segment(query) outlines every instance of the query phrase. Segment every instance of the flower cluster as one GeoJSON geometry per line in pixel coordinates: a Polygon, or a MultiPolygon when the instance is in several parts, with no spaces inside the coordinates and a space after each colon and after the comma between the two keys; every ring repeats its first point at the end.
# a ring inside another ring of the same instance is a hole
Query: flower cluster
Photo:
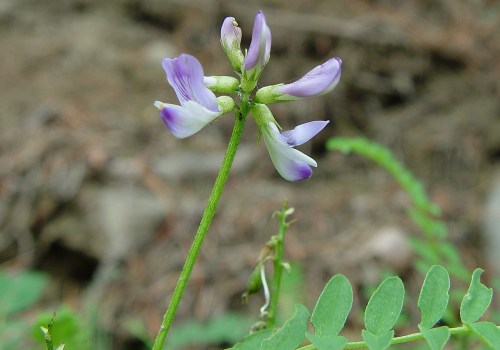
{"type": "Polygon", "coordinates": [[[258,80],[270,57],[271,41],[271,33],[263,13],[259,11],[255,18],[250,46],[244,55],[240,48],[242,32],[234,18],[229,17],[224,20],[221,30],[221,45],[235,71],[241,79],[225,76],[217,76],[205,77],[201,63],[194,57],[183,53],[178,58],[165,58],[162,63],[168,82],[173,88],[181,105],[168,104],[157,101],[153,104],[160,110],[160,114],[167,127],[175,137],[184,138],[192,135],[223,114],[237,110],[238,106],[230,96],[216,97],[214,93],[228,94],[233,93],[238,94],[248,105],[246,106],[255,120],[269,152],[272,161],[280,175],[287,180],[294,181],[305,179],[313,175],[311,166],[318,166],[313,159],[294,148],[308,141],[318,133],[327,125],[329,121],[314,121],[299,125],[292,130],[280,132],[280,127],[266,104],[303,99],[328,93],[337,85],[340,79],[342,61],[338,58],[333,58],[316,67],[294,82],[287,84],[279,84],[263,87],[256,91],[253,99],[249,99],[257,85],[258,80]]]}

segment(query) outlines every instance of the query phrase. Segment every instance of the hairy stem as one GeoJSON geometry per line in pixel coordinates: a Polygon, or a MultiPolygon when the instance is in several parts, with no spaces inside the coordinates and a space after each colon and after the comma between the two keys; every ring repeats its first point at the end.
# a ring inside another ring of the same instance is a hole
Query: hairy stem
{"type": "Polygon", "coordinates": [[[225,156],[218,174],[211,194],[196,234],[188,254],[170,302],[152,348],[154,350],[161,350],[184,292],[187,283],[193,269],[203,243],[206,234],[209,228],[213,218],[220,198],[231,168],[241,137],[249,107],[243,105],[248,104],[248,98],[242,105],[243,108],[237,114],[235,123],[225,156]]]}

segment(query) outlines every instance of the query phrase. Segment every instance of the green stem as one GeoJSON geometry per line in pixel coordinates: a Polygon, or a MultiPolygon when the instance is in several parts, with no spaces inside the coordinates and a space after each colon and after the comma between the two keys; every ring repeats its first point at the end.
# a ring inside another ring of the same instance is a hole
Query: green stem
{"type": "Polygon", "coordinates": [[[235,124],[232,133],[223,161],[210,196],[204,213],[190,249],[187,256],[186,260],[173,293],[172,297],[153,345],[153,350],[161,350],[173,320],[187,283],[196,261],[206,234],[210,226],[227,179],[241,138],[247,114],[248,107],[246,106],[245,114],[241,112],[237,113],[235,124]]]}
{"type": "Polygon", "coordinates": [[[274,266],[272,286],[271,294],[271,298],[268,311],[267,324],[268,328],[274,328],[276,323],[276,318],[279,298],[283,269],[284,241],[286,231],[289,225],[286,220],[288,215],[287,212],[287,206],[286,202],[283,202],[282,210],[278,213],[279,223],[279,230],[278,232],[275,250],[275,255],[273,261],[274,266]]]}
{"type": "MultiPolygon", "coordinates": [[[[425,339],[421,332],[415,333],[403,336],[393,338],[391,345],[394,345],[421,340],[425,339]]],[[[363,340],[358,342],[350,342],[345,345],[343,349],[355,349],[368,348],[367,344],[363,340]]],[[[450,328],[449,330],[451,335],[466,334],[472,332],[465,326],[459,326],[461,327],[450,328]]],[[[296,349],[299,350],[318,350],[314,345],[309,345],[296,349]]]]}

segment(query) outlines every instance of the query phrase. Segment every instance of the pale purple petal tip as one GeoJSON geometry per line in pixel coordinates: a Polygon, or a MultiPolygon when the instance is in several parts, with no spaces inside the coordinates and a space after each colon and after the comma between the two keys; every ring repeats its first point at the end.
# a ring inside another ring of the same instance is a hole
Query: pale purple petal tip
{"type": "Polygon", "coordinates": [[[221,30],[221,39],[225,45],[229,48],[235,46],[239,47],[241,42],[242,33],[240,28],[237,25],[236,21],[234,17],[227,17],[224,21],[221,30]]]}
{"type": "Polygon", "coordinates": [[[312,171],[311,166],[317,166],[316,161],[303,153],[293,148],[286,142],[286,138],[281,134],[274,123],[269,123],[267,129],[263,131],[264,140],[268,149],[271,159],[278,173],[285,179],[289,181],[297,181],[306,179],[312,176],[312,171]]]}
{"type": "Polygon", "coordinates": [[[316,67],[307,73],[301,78],[293,83],[282,85],[276,89],[277,92],[299,98],[303,98],[321,95],[330,92],[339,82],[341,74],[341,68],[342,60],[339,58],[333,58],[322,64],[316,67]]]}
{"type": "Polygon", "coordinates": [[[310,122],[299,125],[292,130],[282,132],[281,135],[286,143],[291,146],[297,146],[303,144],[319,133],[330,121],[312,121],[310,122]]]}
{"type": "Polygon", "coordinates": [[[174,136],[178,138],[184,138],[193,135],[209,123],[219,116],[219,112],[214,112],[207,109],[194,101],[188,101],[182,106],[167,104],[161,104],[160,109],[160,115],[167,127],[174,136]]]}
{"type": "Polygon", "coordinates": [[[194,101],[208,109],[214,112],[218,111],[217,101],[213,92],[206,88],[204,84],[204,76],[203,69],[199,61],[193,56],[185,54],[181,54],[178,58],[166,58],[161,62],[166,73],[168,82],[173,88],[182,106],[188,101],[194,101]]]}
{"type": "Polygon", "coordinates": [[[258,11],[254,21],[251,43],[250,44],[247,55],[245,58],[244,65],[246,70],[250,70],[257,66],[261,68],[266,64],[269,59],[271,46],[271,33],[269,28],[267,25],[265,17],[262,11],[258,11]]]}

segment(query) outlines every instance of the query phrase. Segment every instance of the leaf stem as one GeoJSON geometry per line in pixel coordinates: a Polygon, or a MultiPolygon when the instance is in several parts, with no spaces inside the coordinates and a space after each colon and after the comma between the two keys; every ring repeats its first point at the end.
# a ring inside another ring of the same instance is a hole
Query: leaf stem
{"type": "MultiPolygon", "coordinates": [[[[419,331],[418,333],[415,333],[398,337],[393,338],[391,345],[393,345],[422,340],[425,338],[419,331]]],[[[368,348],[367,344],[363,340],[358,342],[350,342],[345,345],[343,349],[355,349],[368,348]]],[[[465,326],[459,326],[461,327],[450,328],[449,330],[451,335],[464,334],[472,333],[470,332],[472,331],[465,326]]],[[[318,350],[315,346],[311,344],[297,349],[298,350],[318,350]]]]}
{"type": "Polygon", "coordinates": [[[273,273],[271,297],[267,320],[267,326],[270,328],[274,328],[276,323],[276,319],[279,297],[284,266],[283,258],[284,252],[284,240],[286,231],[290,224],[286,221],[287,217],[293,211],[288,211],[286,201],[283,201],[282,209],[278,212],[276,212],[279,220],[279,230],[276,238],[275,255],[273,259],[274,270],[273,273]]]}
{"type": "Polygon", "coordinates": [[[152,348],[154,350],[161,350],[171,325],[190,276],[202,246],[206,234],[209,228],[215,213],[217,205],[222,193],[232,165],[243,131],[246,118],[248,114],[249,107],[245,105],[249,104],[248,97],[242,103],[242,107],[236,114],[235,123],[227,149],[213,188],[199,226],[181,272],[168,307],[152,348]]]}

